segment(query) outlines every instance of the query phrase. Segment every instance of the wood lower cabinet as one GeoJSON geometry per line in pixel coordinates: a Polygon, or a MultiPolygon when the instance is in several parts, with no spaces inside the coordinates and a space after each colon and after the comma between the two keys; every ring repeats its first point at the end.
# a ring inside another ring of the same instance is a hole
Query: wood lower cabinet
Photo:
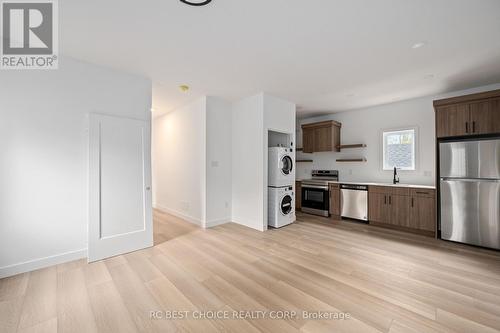
{"type": "Polygon", "coordinates": [[[369,191],[368,197],[369,201],[368,205],[369,209],[369,221],[379,222],[381,223],[385,223],[390,220],[390,218],[387,194],[372,192],[369,191]]]}
{"type": "Polygon", "coordinates": [[[340,134],[341,124],[335,121],[325,121],[314,123],[302,125],[302,148],[304,153],[335,151],[340,151],[340,134]]]}
{"type": "Polygon", "coordinates": [[[485,135],[500,134],[500,90],[493,91],[451,98],[442,100],[434,101],[436,117],[436,134],[437,138],[457,137],[462,136],[485,135]]]}
{"type": "Polygon", "coordinates": [[[329,188],[330,200],[330,205],[329,203],[330,208],[329,211],[332,217],[339,217],[341,213],[340,206],[340,188],[338,184],[330,184],[329,188]]]}
{"type": "Polygon", "coordinates": [[[301,209],[302,194],[301,187],[301,183],[300,181],[296,181],[295,184],[295,207],[296,211],[300,211],[301,209]]]}
{"type": "Polygon", "coordinates": [[[403,195],[390,195],[389,198],[390,214],[391,212],[390,224],[391,224],[403,227],[411,227],[409,222],[410,218],[409,213],[410,215],[410,197],[403,195]]]}
{"type": "Polygon", "coordinates": [[[430,231],[434,232],[436,227],[434,221],[436,220],[435,207],[435,198],[427,198],[417,197],[415,198],[411,198],[412,201],[410,219],[410,227],[417,229],[430,231]]]}
{"type": "Polygon", "coordinates": [[[394,228],[433,236],[435,232],[436,226],[435,190],[431,189],[407,188],[384,186],[369,186],[369,221],[373,224],[378,224],[394,228]]]}
{"type": "Polygon", "coordinates": [[[413,190],[412,193],[410,207],[410,227],[412,228],[434,232],[436,231],[436,210],[435,191],[431,190],[413,190]]]}

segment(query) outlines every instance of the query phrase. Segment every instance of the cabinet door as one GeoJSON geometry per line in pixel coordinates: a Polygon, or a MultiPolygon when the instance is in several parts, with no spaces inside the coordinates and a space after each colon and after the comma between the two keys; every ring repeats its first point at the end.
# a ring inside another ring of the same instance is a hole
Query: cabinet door
{"type": "Polygon", "coordinates": [[[472,129],[469,123],[470,119],[469,106],[468,104],[456,104],[454,105],[444,106],[436,108],[436,134],[438,138],[447,137],[467,135],[472,134],[472,129]]]}
{"type": "Polygon", "coordinates": [[[340,216],[340,189],[337,187],[339,186],[335,187],[330,186],[330,214],[333,216],[340,216]]]}
{"type": "Polygon", "coordinates": [[[491,134],[500,133],[500,99],[492,99],[470,104],[471,124],[471,130],[473,134],[491,134]]]}
{"type": "Polygon", "coordinates": [[[310,128],[308,129],[303,129],[303,152],[306,153],[310,153],[314,152],[314,129],[310,128]]]}
{"type": "Polygon", "coordinates": [[[333,145],[332,128],[333,127],[330,126],[326,127],[319,127],[314,129],[314,151],[317,152],[333,151],[333,145]]]}
{"type": "Polygon", "coordinates": [[[388,213],[389,209],[388,200],[389,195],[381,193],[369,192],[368,196],[369,200],[369,220],[371,221],[383,223],[390,223],[390,217],[388,213]]]}
{"type": "Polygon", "coordinates": [[[300,181],[296,181],[295,184],[296,184],[295,189],[295,197],[296,211],[300,211],[301,209],[302,192],[301,189],[301,183],[300,181]]]}
{"type": "Polygon", "coordinates": [[[436,218],[435,197],[412,197],[410,207],[410,226],[411,228],[429,231],[435,231],[436,225],[436,218]]]}
{"type": "Polygon", "coordinates": [[[389,203],[391,215],[390,223],[394,225],[405,227],[409,227],[409,218],[410,200],[410,196],[394,195],[389,196],[389,203]]]}

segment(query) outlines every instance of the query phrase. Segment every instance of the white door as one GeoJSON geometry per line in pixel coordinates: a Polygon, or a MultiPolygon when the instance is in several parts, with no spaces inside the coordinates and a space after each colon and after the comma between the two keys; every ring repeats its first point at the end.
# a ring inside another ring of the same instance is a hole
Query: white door
{"type": "Polygon", "coordinates": [[[146,121],[92,114],[89,118],[89,137],[90,141],[89,156],[89,225],[88,258],[90,262],[148,247],[153,246],[151,183],[150,136],[150,123],[146,121]]]}

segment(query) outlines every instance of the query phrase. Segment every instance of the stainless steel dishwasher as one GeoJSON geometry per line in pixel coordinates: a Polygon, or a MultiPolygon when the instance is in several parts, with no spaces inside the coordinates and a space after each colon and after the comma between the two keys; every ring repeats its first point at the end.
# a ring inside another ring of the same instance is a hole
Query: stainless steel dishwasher
{"type": "Polygon", "coordinates": [[[368,221],[368,186],[364,185],[350,184],[341,184],[341,217],[359,220],[366,222],[368,221]]]}

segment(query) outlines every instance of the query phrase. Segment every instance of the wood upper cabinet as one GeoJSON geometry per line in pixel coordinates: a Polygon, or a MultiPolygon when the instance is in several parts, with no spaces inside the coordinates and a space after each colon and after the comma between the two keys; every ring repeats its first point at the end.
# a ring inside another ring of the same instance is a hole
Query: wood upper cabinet
{"type": "Polygon", "coordinates": [[[315,148],[314,146],[315,136],[314,129],[312,128],[304,128],[302,129],[303,141],[303,152],[306,153],[313,153],[315,148]]]}
{"type": "Polygon", "coordinates": [[[322,122],[301,125],[302,131],[303,152],[308,153],[332,151],[340,151],[339,144],[340,146],[340,134],[341,124],[335,121],[326,121],[322,122]]]}
{"type": "Polygon", "coordinates": [[[467,135],[469,134],[469,117],[470,119],[469,106],[466,104],[458,104],[454,105],[449,105],[441,107],[436,108],[436,133],[438,138],[443,137],[447,137],[467,135]]]}
{"type": "Polygon", "coordinates": [[[470,109],[470,122],[472,126],[471,130],[472,134],[481,134],[500,133],[500,98],[471,103],[469,107],[470,109]]]}
{"type": "Polygon", "coordinates": [[[330,184],[329,188],[330,198],[330,214],[333,216],[340,216],[341,212],[340,211],[340,189],[338,184],[330,184]]]}
{"type": "Polygon", "coordinates": [[[319,127],[314,130],[314,151],[320,152],[331,151],[333,150],[333,139],[332,141],[333,134],[332,127],[330,126],[322,126],[324,127],[319,127]]]}
{"type": "Polygon", "coordinates": [[[480,135],[489,134],[500,134],[500,90],[496,90],[488,92],[434,101],[434,105],[436,114],[436,136],[440,138],[460,136],[480,135]]]}

